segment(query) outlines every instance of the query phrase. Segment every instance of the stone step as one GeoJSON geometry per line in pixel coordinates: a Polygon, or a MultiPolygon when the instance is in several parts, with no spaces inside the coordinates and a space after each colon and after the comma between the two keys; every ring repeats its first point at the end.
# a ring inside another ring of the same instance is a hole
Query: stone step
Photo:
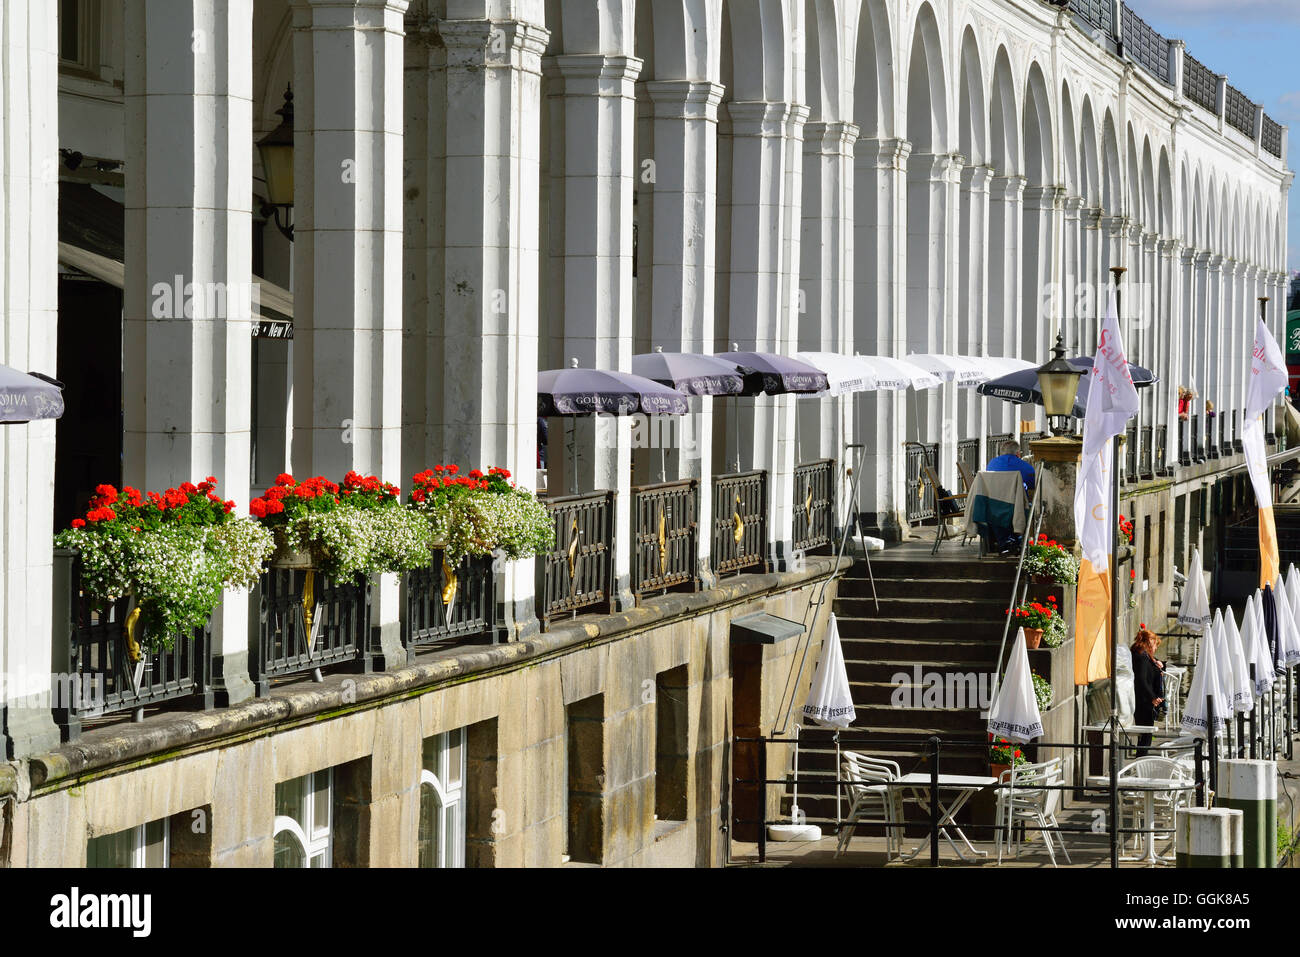
{"type": "Polygon", "coordinates": [[[950,640],[983,640],[1000,641],[1005,627],[1005,617],[1000,616],[997,620],[971,620],[940,618],[858,617],[837,614],[838,629],[841,640],[875,638],[888,638],[903,644],[914,642],[918,644],[950,640]]]}
{"type": "Polygon", "coordinates": [[[881,597],[877,603],[870,597],[840,596],[835,600],[834,609],[837,617],[868,618],[923,619],[941,614],[947,619],[991,621],[1005,621],[1008,596],[998,597],[967,598],[947,594],[942,585],[936,585],[932,594],[902,597],[881,597]]]}
{"type": "MultiPolygon", "coordinates": [[[[1004,558],[935,560],[879,557],[882,553],[872,556],[871,568],[877,578],[885,577],[921,580],[964,579],[978,579],[990,581],[1006,581],[1009,587],[1015,575],[1018,559],[1004,558]]],[[[846,578],[867,578],[867,567],[865,562],[857,562],[847,573],[846,578]]]]}
{"type": "MultiPolygon", "coordinates": [[[[909,709],[926,711],[985,707],[986,699],[990,699],[993,689],[993,672],[968,666],[963,670],[944,673],[922,668],[923,675],[933,675],[933,681],[924,678],[922,684],[916,684],[914,670],[900,668],[890,678],[906,676],[906,680],[865,682],[850,680],[851,693],[860,718],[867,720],[866,711],[884,708],[891,711],[909,709]]],[[[888,718],[882,716],[882,721],[888,724],[888,718]]]]}
{"type": "MultiPolygon", "coordinates": [[[[924,598],[939,595],[955,599],[990,599],[1004,602],[1010,597],[1011,579],[993,581],[977,578],[917,579],[913,578],[885,577],[878,575],[875,580],[876,595],[882,600],[896,598],[924,598]]],[[[851,598],[870,599],[872,595],[871,581],[865,577],[843,579],[839,584],[838,594],[840,599],[851,598]]]]}
{"type": "Polygon", "coordinates": [[[898,670],[910,671],[915,663],[927,668],[930,663],[958,662],[977,667],[993,668],[999,645],[995,639],[974,640],[938,639],[927,641],[904,641],[889,637],[841,639],[846,662],[889,663],[898,666],[898,670]]]}
{"type": "MultiPolygon", "coordinates": [[[[905,684],[911,685],[915,682],[913,666],[915,662],[903,663],[897,660],[874,661],[870,660],[846,660],[846,670],[851,683],[867,685],[878,684],[889,689],[896,687],[894,677],[900,673],[906,676],[905,684]]],[[[980,670],[970,661],[936,659],[922,664],[923,677],[932,673],[944,680],[948,674],[966,674],[980,670]]]]}

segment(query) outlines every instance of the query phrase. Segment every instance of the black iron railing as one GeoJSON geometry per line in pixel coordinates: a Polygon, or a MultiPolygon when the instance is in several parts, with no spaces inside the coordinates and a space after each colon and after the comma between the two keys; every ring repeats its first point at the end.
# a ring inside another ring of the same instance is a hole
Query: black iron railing
{"type": "Polygon", "coordinates": [[[1232,412],[1227,412],[1218,416],[1220,423],[1219,427],[1220,433],[1220,444],[1223,456],[1231,456],[1235,452],[1233,438],[1231,434],[1231,424],[1236,421],[1237,416],[1232,412]]]}
{"type": "Polygon", "coordinates": [[[253,597],[257,607],[259,624],[257,640],[249,655],[249,673],[260,696],[269,695],[271,679],[343,664],[353,664],[360,659],[364,668],[370,637],[371,611],[369,582],[363,576],[347,582],[333,581],[317,571],[272,567],[262,577],[253,597]]]}
{"type": "Polygon", "coordinates": [[[767,472],[760,470],[715,477],[713,485],[711,553],[714,573],[720,576],[751,568],[761,571],[766,565],[767,472]]]}
{"type": "Polygon", "coordinates": [[[82,719],[130,711],[140,718],[145,707],[185,698],[195,707],[212,708],[211,636],[207,627],[196,628],[192,635],[176,634],[169,647],[148,651],[149,637],[141,627],[134,636],[140,659],[132,660],[127,624],[135,604],[132,598],[119,599],[99,609],[82,593],[80,561],[76,552],[57,548],[54,553],[53,586],[57,602],[52,641],[51,710],[65,740],[75,740],[80,734],[82,719]]]}
{"type": "Polygon", "coordinates": [[[1165,84],[1170,84],[1168,40],[1157,32],[1126,4],[1123,9],[1123,23],[1122,27],[1123,51],[1127,56],[1165,84]]]}
{"type": "Polygon", "coordinates": [[[1265,115],[1262,128],[1261,143],[1264,150],[1278,158],[1282,157],[1282,126],[1270,117],[1265,115]]]}
{"type": "Polygon", "coordinates": [[[537,570],[538,577],[539,615],[543,622],[566,615],[576,615],[580,610],[607,611],[612,610],[614,491],[599,491],[590,493],[544,500],[554,522],[555,546],[549,553],[538,557],[537,570]]]}
{"type": "Polygon", "coordinates": [[[1212,114],[1218,115],[1217,93],[1218,89],[1218,77],[1205,65],[1190,55],[1184,54],[1183,92],[1186,97],[1212,114]]]}
{"type": "Polygon", "coordinates": [[[1246,95],[1236,88],[1229,84],[1226,89],[1224,118],[1227,123],[1253,140],[1254,136],[1254,125],[1256,113],[1256,106],[1246,95]]]}
{"type": "Polygon", "coordinates": [[[638,596],[681,586],[694,587],[698,582],[696,571],[698,560],[698,481],[692,479],[634,488],[633,494],[634,551],[633,558],[633,588],[638,596]]]}
{"type": "Polygon", "coordinates": [[[1113,36],[1114,24],[1114,6],[1115,0],[1069,0],[1069,7],[1081,21],[1091,28],[1102,31],[1106,36],[1113,36]]]}
{"type": "Polygon", "coordinates": [[[1139,462],[1138,467],[1139,476],[1144,479],[1153,478],[1155,473],[1154,463],[1155,459],[1153,443],[1154,437],[1154,429],[1150,426],[1142,426],[1140,432],[1139,462]]]}
{"type": "Polygon", "coordinates": [[[1205,430],[1206,430],[1205,444],[1207,459],[1219,459],[1221,445],[1219,437],[1219,416],[1207,413],[1205,430]]]}
{"type": "Polygon", "coordinates": [[[797,466],[794,473],[793,551],[809,553],[830,549],[834,535],[834,498],[835,460],[826,459],[797,466]]]}
{"type": "Polygon", "coordinates": [[[1192,424],[1186,419],[1180,419],[1178,423],[1179,463],[1184,466],[1191,466],[1193,459],[1193,449],[1189,436],[1192,424]]]}
{"type": "Polygon", "coordinates": [[[495,638],[495,578],[491,556],[466,556],[453,566],[447,563],[445,554],[437,549],[429,566],[407,572],[403,577],[405,617],[403,623],[403,639],[409,658],[413,658],[416,647],[452,639],[459,640],[495,638]]]}
{"type": "MultiPolygon", "coordinates": [[[[982,468],[979,456],[979,439],[965,439],[958,442],[957,453],[957,460],[959,465],[963,466],[972,477],[982,468]]],[[[989,451],[990,458],[997,454],[996,450],[990,446],[989,451]]],[[[963,480],[962,492],[968,492],[963,480]]]]}
{"type": "Polygon", "coordinates": [[[1048,433],[1044,431],[1022,433],[1019,439],[1023,456],[1031,453],[1031,443],[1048,437],[1048,433]]]}
{"type": "Polygon", "coordinates": [[[998,433],[986,435],[986,452],[989,458],[991,459],[1001,454],[1002,445],[1006,442],[1011,441],[1018,441],[1018,435],[1011,433],[998,433]]]}
{"type": "Polygon", "coordinates": [[[1157,474],[1167,475],[1172,473],[1167,454],[1168,446],[1168,425],[1160,425],[1155,428],[1154,439],[1154,449],[1155,467],[1157,474]]]}
{"type": "Polygon", "coordinates": [[[1125,464],[1124,471],[1124,481],[1132,483],[1138,480],[1137,435],[1137,425],[1129,424],[1126,430],[1126,435],[1124,447],[1125,464]]]}
{"type": "Polygon", "coordinates": [[[925,444],[909,443],[906,448],[906,517],[909,524],[919,523],[935,518],[935,493],[929,482],[925,481],[922,466],[926,463],[938,475],[939,444],[925,444]]]}

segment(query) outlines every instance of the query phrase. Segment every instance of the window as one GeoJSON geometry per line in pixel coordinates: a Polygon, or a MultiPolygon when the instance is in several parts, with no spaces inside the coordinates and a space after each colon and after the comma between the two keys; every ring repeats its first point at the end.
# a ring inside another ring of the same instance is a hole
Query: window
{"type": "Polygon", "coordinates": [[[687,668],[683,665],[657,675],[655,683],[655,811],[658,822],[686,820],[688,805],[688,764],[689,760],[687,734],[689,721],[688,702],[689,691],[687,668]]]}
{"type": "Polygon", "coordinates": [[[91,839],[87,845],[87,868],[166,868],[169,863],[169,819],[164,818],[118,832],[91,839]]]}
{"type": "Polygon", "coordinates": [[[465,866],[466,819],[464,790],[466,765],[465,728],[429,737],[424,743],[420,791],[420,814],[418,840],[419,864],[420,868],[460,868],[465,866]]]}
{"type": "Polygon", "coordinates": [[[274,866],[278,868],[327,868],[332,866],[332,834],[333,770],[328,769],[276,784],[274,832],[274,866]]]}
{"type": "Polygon", "coordinates": [[[60,0],[58,15],[58,53],[61,67],[83,73],[96,74],[99,68],[100,42],[100,17],[99,0],[60,0]]]}
{"type": "Polygon", "coordinates": [[[567,850],[568,860],[573,862],[601,864],[604,856],[603,831],[603,805],[605,796],[606,766],[604,750],[604,695],[595,695],[566,706],[567,742],[567,850]]]}

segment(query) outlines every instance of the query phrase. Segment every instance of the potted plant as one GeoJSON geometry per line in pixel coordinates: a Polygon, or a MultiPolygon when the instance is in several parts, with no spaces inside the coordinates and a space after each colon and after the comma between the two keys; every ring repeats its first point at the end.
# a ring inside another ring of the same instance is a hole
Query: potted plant
{"type": "Polygon", "coordinates": [[[998,738],[991,742],[989,755],[990,765],[990,776],[1000,779],[1003,773],[1014,766],[1020,766],[1028,762],[1019,745],[1004,738],[998,738]]]}
{"type": "Polygon", "coordinates": [[[1044,711],[1051,707],[1053,699],[1053,690],[1049,681],[1036,673],[1031,673],[1037,705],[1040,712],[1044,711]]]}
{"type": "Polygon", "coordinates": [[[1045,631],[1052,626],[1052,622],[1057,616],[1055,596],[1050,596],[1045,604],[1035,601],[1026,602],[1007,612],[1012,618],[1013,625],[1020,627],[1024,630],[1027,648],[1036,649],[1041,642],[1045,631]]]}
{"type": "Polygon", "coordinates": [[[456,566],[464,556],[487,557],[511,561],[529,557],[552,548],[554,544],[553,523],[549,512],[532,492],[517,487],[510,479],[510,472],[501,468],[490,468],[486,474],[476,468],[463,475],[455,464],[436,466],[413,477],[409,503],[428,523],[434,547],[442,551],[449,562],[456,566]]]}
{"type": "Polygon", "coordinates": [[[80,553],[82,590],[99,607],[129,596],[132,606],[126,613],[124,635],[130,660],[137,663],[150,651],[173,646],[176,634],[190,635],[207,621],[226,588],[246,588],[255,583],[274,547],[271,535],[256,522],[233,515],[235,502],[221,499],[215,492],[218,480],[211,476],[197,484],[188,482],[160,493],[100,484],[89,502],[88,512],[55,537],[55,545],[80,553]]]}
{"type": "Polygon", "coordinates": [[[1037,540],[1026,545],[1023,562],[1023,570],[1035,582],[1041,584],[1076,584],[1078,574],[1078,562],[1066,549],[1043,533],[1037,540]]]}
{"type": "MultiPolygon", "coordinates": [[[[1048,626],[1044,631],[1042,639],[1042,646],[1048,648],[1056,648],[1061,646],[1067,638],[1067,630],[1064,617],[1058,610],[1051,620],[1048,626]]],[[[1051,607],[1056,608],[1054,602],[1051,607]]]]}

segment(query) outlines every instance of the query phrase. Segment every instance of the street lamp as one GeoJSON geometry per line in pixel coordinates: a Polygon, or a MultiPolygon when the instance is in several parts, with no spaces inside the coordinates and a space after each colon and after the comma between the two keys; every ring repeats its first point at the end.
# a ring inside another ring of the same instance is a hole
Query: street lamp
{"type": "Polygon", "coordinates": [[[1036,371],[1045,411],[1054,435],[1061,436],[1068,432],[1068,418],[1072,415],[1081,377],[1083,372],[1069,364],[1065,359],[1065,350],[1062,336],[1059,332],[1052,353],[1054,357],[1036,371]]]}
{"type": "Polygon", "coordinates": [[[294,112],[291,85],[284,94],[284,105],[275,113],[282,117],[282,122],[257,143],[267,188],[268,201],[261,206],[262,216],[274,217],[275,225],[291,243],[294,238],[294,226],[289,220],[294,203],[294,132],[293,128],[294,112]]]}

